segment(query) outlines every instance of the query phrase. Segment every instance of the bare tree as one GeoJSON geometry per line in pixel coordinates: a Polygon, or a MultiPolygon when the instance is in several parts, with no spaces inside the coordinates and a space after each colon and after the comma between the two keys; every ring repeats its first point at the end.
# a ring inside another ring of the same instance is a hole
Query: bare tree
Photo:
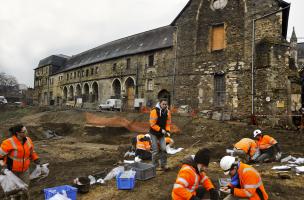
{"type": "Polygon", "coordinates": [[[5,74],[7,73],[1,72],[0,73],[0,95],[7,95],[7,94],[12,92],[13,93],[17,91],[18,93],[18,84],[17,80],[14,76],[10,75],[5,74]]]}

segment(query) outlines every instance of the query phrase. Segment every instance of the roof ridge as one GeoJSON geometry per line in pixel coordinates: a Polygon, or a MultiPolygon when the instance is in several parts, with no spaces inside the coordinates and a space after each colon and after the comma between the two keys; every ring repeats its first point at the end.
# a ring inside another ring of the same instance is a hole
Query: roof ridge
{"type": "Polygon", "coordinates": [[[168,27],[172,27],[173,26],[169,24],[169,25],[164,26],[152,29],[142,32],[131,35],[121,38],[105,43],[90,49],[82,52],[81,53],[70,56],[71,57],[67,59],[70,59],[74,57],[79,56],[94,50],[99,48],[105,46],[112,44],[112,43],[127,39],[127,38],[131,38],[136,36],[145,34],[146,33],[154,31],[160,29],[168,27]]]}

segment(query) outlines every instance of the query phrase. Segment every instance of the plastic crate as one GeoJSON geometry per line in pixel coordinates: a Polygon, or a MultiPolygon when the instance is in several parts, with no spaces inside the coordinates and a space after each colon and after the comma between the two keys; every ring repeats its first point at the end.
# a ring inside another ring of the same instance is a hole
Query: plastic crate
{"type": "Polygon", "coordinates": [[[127,164],[127,169],[132,169],[136,171],[136,179],[139,180],[145,180],[150,179],[156,176],[156,169],[154,165],[145,163],[133,163],[128,165],[127,164]]]}
{"type": "Polygon", "coordinates": [[[124,173],[119,173],[121,174],[117,175],[116,180],[117,188],[120,190],[130,190],[134,189],[135,185],[135,174],[133,174],[127,177],[123,177],[124,173]]]}
{"type": "Polygon", "coordinates": [[[63,194],[62,190],[63,191],[66,191],[67,197],[71,199],[72,200],[76,200],[77,194],[77,188],[67,185],[62,185],[64,186],[59,186],[51,188],[48,188],[44,189],[45,199],[46,200],[50,199],[52,197],[58,193],[63,194]]]}

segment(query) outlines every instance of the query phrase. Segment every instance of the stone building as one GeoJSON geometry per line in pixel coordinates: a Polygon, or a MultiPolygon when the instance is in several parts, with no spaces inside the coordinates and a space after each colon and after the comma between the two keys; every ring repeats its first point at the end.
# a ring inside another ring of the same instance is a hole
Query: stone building
{"type": "Polygon", "coordinates": [[[291,45],[286,39],[290,4],[280,0],[190,0],[170,25],[117,40],[97,47],[71,57],[60,55],[54,55],[41,60],[35,71],[35,88],[37,92],[37,101],[41,104],[49,104],[52,99],[56,105],[74,100],[80,96],[87,106],[93,102],[103,102],[109,98],[119,98],[123,100],[125,108],[134,108],[134,98],[144,98],[146,106],[153,106],[159,97],[165,97],[169,99],[171,105],[178,107],[185,104],[196,110],[211,113],[214,119],[233,119],[248,120],[252,116],[256,116],[261,123],[281,124],[289,122],[289,116],[299,103],[300,87],[297,67],[291,63],[291,45]]]}

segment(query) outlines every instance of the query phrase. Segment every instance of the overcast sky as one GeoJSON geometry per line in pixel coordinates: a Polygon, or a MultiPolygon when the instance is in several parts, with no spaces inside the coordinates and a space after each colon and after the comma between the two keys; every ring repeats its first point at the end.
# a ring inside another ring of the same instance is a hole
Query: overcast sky
{"type": "MultiPolygon", "coordinates": [[[[73,55],[113,40],[123,37],[170,24],[177,15],[189,0],[83,0],[0,0],[0,72],[5,72],[14,76],[18,79],[19,83],[23,83],[29,86],[33,86],[33,69],[36,68],[40,60],[50,55],[57,54],[73,55]]],[[[304,28],[302,20],[303,16],[304,0],[285,0],[292,3],[289,25],[289,35],[290,37],[292,27],[295,26],[297,35],[304,41],[304,28]]]]}

